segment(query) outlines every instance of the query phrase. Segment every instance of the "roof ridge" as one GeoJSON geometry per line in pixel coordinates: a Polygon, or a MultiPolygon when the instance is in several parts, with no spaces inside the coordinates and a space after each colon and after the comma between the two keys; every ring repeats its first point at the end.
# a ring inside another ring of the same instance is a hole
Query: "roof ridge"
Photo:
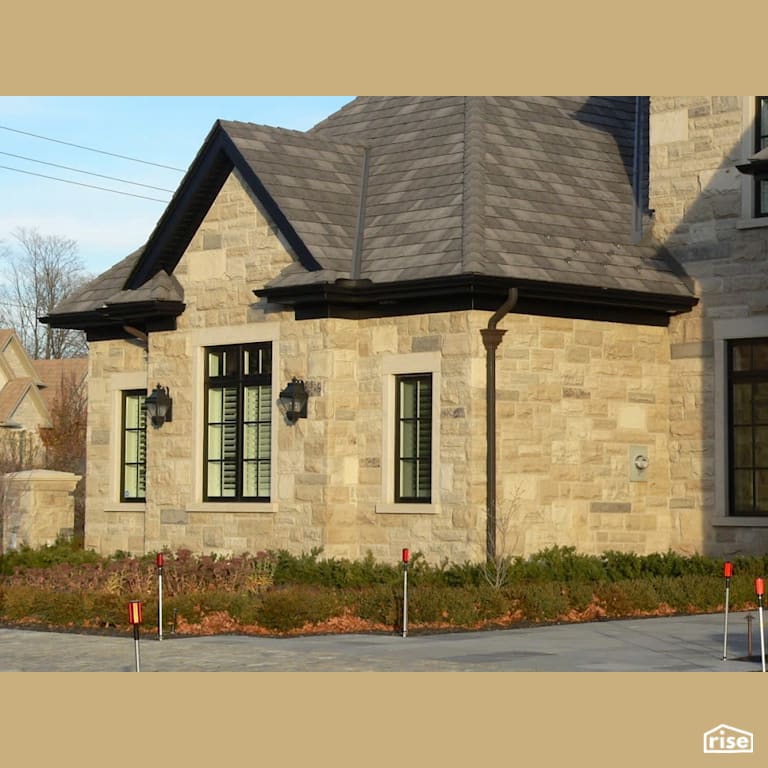
{"type": "Polygon", "coordinates": [[[462,259],[464,269],[468,271],[478,270],[483,260],[485,188],[484,175],[484,158],[485,144],[483,124],[484,114],[482,97],[464,97],[464,119],[462,213],[462,259]]]}

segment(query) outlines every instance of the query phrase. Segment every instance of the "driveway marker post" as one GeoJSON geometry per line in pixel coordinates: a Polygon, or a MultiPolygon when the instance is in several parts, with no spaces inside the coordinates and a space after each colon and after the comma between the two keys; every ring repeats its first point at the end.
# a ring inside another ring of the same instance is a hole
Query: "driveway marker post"
{"type": "Polygon", "coordinates": [[[733,567],[731,562],[728,561],[724,563],[725,591],[725,601],[724,624],[723,654],[722,658],[724,661],[727,657],[728,620],[729,606],[730,581],[733,573],[733,567]]]}
{"type": "Polygon", "coordinates": [[[129,617],[129,622],[133,627],[135,650],[135,671],[140,672],[139,628],[142,621],[142,606],[141,602],[137,600],[129,601],[128,607],[129,617]]]}
{"type": "Polygon", "coordinates": [[[162,595],[163,565],[163,554],[158,552],[157,557],[158,583],[158,640],[163,640],[163,618],[162,595]]]}
{"type": "Polygon", "coordinates": [[[408,588],[408,583],[407,579],[409,558],[409,550],[405,547],[402,551],[403,573],[403,620],[402,637],[407,638],[407,622],[408,596],[407,592],[408,588]]]}
{"type": "Polygon", "coordinates": [[[761,647],[761,654],[762,672],[766,673],[765,647],[764,634],[763,608],[764,578],[757,578],[755,582],[755,587],[757,596],[759,616],[761,647]]]}

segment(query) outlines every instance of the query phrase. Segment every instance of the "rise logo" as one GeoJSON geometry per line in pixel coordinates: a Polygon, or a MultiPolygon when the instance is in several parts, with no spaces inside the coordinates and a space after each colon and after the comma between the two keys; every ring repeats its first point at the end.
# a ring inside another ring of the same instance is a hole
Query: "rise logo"
{"type": "Polygon", "coordinates": [[[723,724],[721,724],[704,733],[703,746],[704,753],[726,754],[745,753],[754,753],[754,738],[752,733],[723,724]]]}

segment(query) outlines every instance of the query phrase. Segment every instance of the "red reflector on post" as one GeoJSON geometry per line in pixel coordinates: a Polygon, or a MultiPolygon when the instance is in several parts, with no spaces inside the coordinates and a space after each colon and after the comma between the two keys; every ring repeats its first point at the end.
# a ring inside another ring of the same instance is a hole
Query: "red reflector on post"
{"type": "Polygon", "coordinates": [[[408,563],[409,561],[409,549],[405,547],[402,551],[402,562],[404,563],[408,563]]]}
{"type": "Polygon", "coordinates": [[[764,595],[764,578],[757,578],[755,581],[755,585],[756,595],[760,596],[764,595]]]}
{"type": "Polygon", "coordinates": [[[733,572],[733,566],[731,562],[725,562],[724,565],[724,575],[726,578],[730,578],[732,576],[733,572]]]}
{"type": "Polygon", "coordinates": [[[159,568],[163,567],[163,554],[158,552],[157,557],[157,567],[159,568]]]}
{"type": "Polygon", "coordinates": [[[130,601],[128,605],[129,623],[133,625],[142,623],[142,605],[140,601],[130,601]]]}

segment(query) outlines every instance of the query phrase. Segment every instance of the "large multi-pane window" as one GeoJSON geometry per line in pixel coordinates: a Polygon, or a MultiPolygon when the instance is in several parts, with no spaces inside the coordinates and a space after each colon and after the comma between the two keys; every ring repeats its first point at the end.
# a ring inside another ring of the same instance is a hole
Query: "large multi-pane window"
{"type": "Polygon", "coordinates": [[[728,416],[729,438],[729,469],[730,513],[737,516],[768,515],[768,339],[746,339],[730,341],[728,347],[729,398],[728,416]]]}
{"type": "Polygon", "coordinates": [[[146,494],[146,411],[145,406],[146,394],[144,390],[123,391],[122,400],[122,413],[121,500],[128,502],[144,502],[146,494]]]}
{"type": "Polygon", "coordinates": [[[395,442],[396,449],[395,466],[395,502],[430,502],[432,493],[432,374],[410,374],[396,376],[396,419],[395,442]]]}
{"type": "MultiPolygon", "coordinates": [[[[768,147],[768,96],[757,96],[755,119],[755,152],[768,147]]],[[[755,176],[755,217],[768,217],[768,175],[763,174],[755,176]]]]}
{"type": "Polygon", "coordinates": [[[205,420],[206,426],[204,492],[204,500],[253,501],[268,501],[271,493],[272,391],[272,349],[270,343],[255,343],[207,348],[205,354],[205,420]]]}

